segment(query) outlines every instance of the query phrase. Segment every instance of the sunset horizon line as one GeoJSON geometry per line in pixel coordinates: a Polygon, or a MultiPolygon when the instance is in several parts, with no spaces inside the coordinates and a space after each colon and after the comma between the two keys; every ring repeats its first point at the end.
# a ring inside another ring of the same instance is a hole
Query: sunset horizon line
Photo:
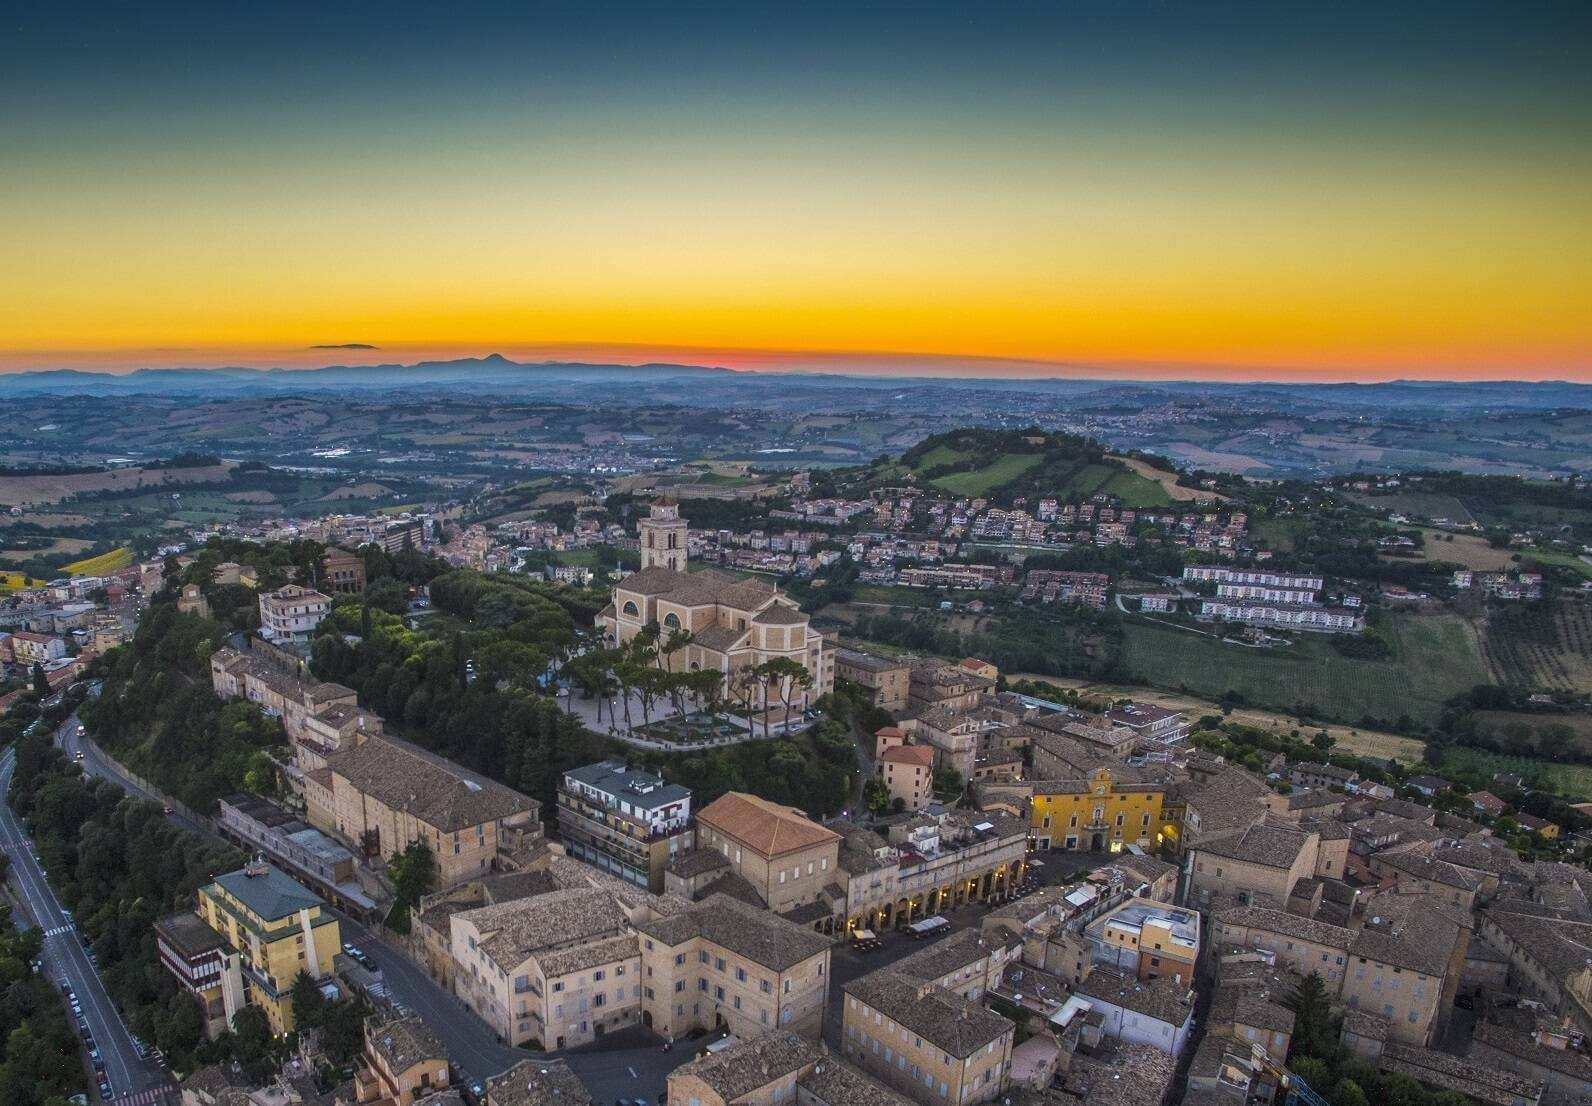
{"type": "Polygon", "coordinates": [[[342,341],[289,347],[227,346],[205,348],[167,346],[40,351],[0,350],[0,376],[71,371],[125,376],[144,371],[224,371],[230,369],[291,372],[416,366],[423,363],[498,358],[517,365],[560,364],[603,364],[639,368],[660,365],[777,375],[833,375],[866,378],[934,378],[1004,380],[1092,380],[1158,383],[1231,383],[1235,384],[1542,383],[1592,384],[1592,366],[1513,368],[1499,366],[1445,367],[1405,364],[1357,368],[1216,361],[1143,359],[1096,361],[921,351],[717,347],[625,342],[414,342],[342,341]]]}

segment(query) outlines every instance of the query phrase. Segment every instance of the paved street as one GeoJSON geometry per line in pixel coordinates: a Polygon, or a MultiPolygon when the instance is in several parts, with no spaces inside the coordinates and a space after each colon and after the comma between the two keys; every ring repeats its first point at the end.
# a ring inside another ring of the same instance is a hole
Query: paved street
{"type": "MultiPolygon", "coordinates": [[[[43,960],[45,973],[53,982],[65,978],[82,1004],[84,1016],[105,1064],[115,1103],[125,1106],[138,1106],[165,1101],[173,1087],[168,1075],[157,1066],[140,1058],[120,1017],[83,948],[77,931],[66,919],[39,866],[21,822],[10,809],[9,802],[0,802],[0,842],[11,861],[9,882],[45,934],[43,960]]],[[[0,757],[0,792],[8,793],[15,766],[15,751],[8,748],[0,757]]],[[[91,1090],[90,1101],[97,1101],[97,1093],[91,1090]]],[[[24,918],[16,917],[17,924],[26,925],[24,918]]]]}
{"type": "MultiPolygon", "coordinates": [[[[453,1060],[473,1083],[500,1073],[520,1061],[548,1055],[501,1045],[490,1029],[395,946],[385,935],[336,910],[344,940],[367,951],[378,962],[386,995],[418,1016],[439,1035],[453,1060]]],[[[683,1045],[663,1054],[660,1039],[639,1029],[566,1056],[572,1069],[592,1091],[598,1101],[620,1097],[649,1097],[653,1099],[664,1090],[667,1073],[693,1056],[690,1048],[683,1045]]],[[[81,765],[88,774],[113,781],[131,794],[156,802],[164,802],[164,797],[144,791],[76,734],[76,716],[68,719],[57,732],[57,741],[70,757],[82,750],[81,765]]],[[[222,840],[209,827],[175,814],[167,816],[173,823],[214,840],[222,840]]]]}

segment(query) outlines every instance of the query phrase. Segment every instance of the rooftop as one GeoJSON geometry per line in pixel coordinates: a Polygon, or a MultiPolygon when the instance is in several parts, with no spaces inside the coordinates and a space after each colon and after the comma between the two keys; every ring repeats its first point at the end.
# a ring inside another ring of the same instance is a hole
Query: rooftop
{"type": "Polygon", "coordinates": [[[598,763],[568,770],[565,777],[629,803],[634,807],[649,810],[691,799],[691,791],[679,784],[665,782],[661,777],[643,770],[630,768],[622,759],[608,759],[598,763]]]}
{"type": "Polygon", "coordinates": [[[467,910],[454,915],[455,921],[476,927],[481,948],[499,968],[509,971],[536,955],[565,946],[601,938],[620,936],[629,919],[610,891],[599,889],[569,889],[467,910]]]}
{"type": "Polygon", "coordinates": [[[305,909],[313,909],[323,904],[323,900],[272,865],[262,864],[217,876],[212,885],[223,889],[242,904],[252,915],[265,921],[273,921],[287,917],[305,909]]]}
{"type": "Polygon", "coordinates": [[[740,841],[746,846],[766,856],[774,856],[839,840],[839,834],[808,818],[801,810],[774,803],[746,793],[731,791],[697,812],[699,827],[705,824],[740,841]]]}
{"type": "Polygon", "coordinates": [[[487,1079],[488,1096],[493,1106],[592,1106],[593,1099],[562,1057],[522,1061],[502,1074],[487,1079]]]}
{"type": "Polygon", "coordinates": [[[1106,965],[1096,965],[1081,983],[1075,985],[1075,993],[1087,999],[1102,1001],[1174,1026],[1183,1024],[1192,1016],[1194,1007],[1189,998],[1190,985],[1179,981],[1176,976],[1166,976],[1140,981],[1132,974],[1106,965]]]}
{"type": "Polygon", "coordinates": [[[328,766],[361,793],[412,816],[442,832],[453,832],[517,815],[537,812],[537,804],[526,796],[407,743],[390,737],[372,736],[360,744],[329,756],[328,766]]]}
{"type": "Polygon", "coordinates": [[[788,1032],[772,1032],[735,1043],[722,1050],[692,1061],[675,1070],[671,1078],[694,1077],[702,1081],[726,1103],[734,1102],[770,1084],[819,1061],[825,1057],[822,1046],[797,1034],[788,1032]]]}
{"type": "Polygon", "coordinates": [[[939,1049],[958,1059],[965,1059],[990,1043],[1015,1032],[1011,1021],[943,987],[903,977],[889,967],[863,976],[844,985],[846,994],[892,1020],[939,1049]]]}
{"type": "Polygon", "coordinates": [[[382,1059],[390,1071],[398,1073],[419,1062],[428,1060],[447,1059],[448,1054],[437,1036],[417,1017],[408,1017],[379,1024],[374,1018],[366,1022],[366,1039],[369,1045],[382,1059]]]}
{"type": "Polygon", "coordinates": [[[830,940],[815,932],[724,894],[712,894],[670,916],[654,918],[636,925],[642,934],[674,948],[696,937],[709,941],[772,970],[783,971],[829,950],[830,940]]]}

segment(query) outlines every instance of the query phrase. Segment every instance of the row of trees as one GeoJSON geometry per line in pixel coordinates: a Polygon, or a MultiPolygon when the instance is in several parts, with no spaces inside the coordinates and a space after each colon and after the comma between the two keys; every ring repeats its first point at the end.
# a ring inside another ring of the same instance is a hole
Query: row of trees
{"type": "Polygon", "coordinates": [[[722,713],[734,705],[746,719],[749,731],[754,729],[756,716],[761,710],[765,737],[770,733],[769,711],[761,709],[777,699],[789,717],[796,699],[814,686],[811,674],[803,664],[789,657],[774,657],[761,664],[740,669],[727,682],[719,669],[693,669],[680,666],[676,659],[695,641],[691,632],[672,628],[665,635],[654,622],[621,646],[589,648],[569,660],[562,670],[590,697],[598,697],[600,721],[602,702],[610,702],[616,691],[623,708],[626,730],[633,726],[630,703],[633,698],[640,701],[643,725],[650,725],[653,708],[666,701],[681,715],[689,702],[711,713],[722,713]]]}

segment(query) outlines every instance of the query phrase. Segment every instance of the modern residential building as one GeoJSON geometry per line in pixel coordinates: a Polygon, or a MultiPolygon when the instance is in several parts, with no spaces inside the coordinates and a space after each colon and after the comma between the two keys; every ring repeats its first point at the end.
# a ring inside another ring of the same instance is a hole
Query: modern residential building
{"type": "Polygon", "coordinates": [[[690,845],[691,792],[681,785],[668,783],[655,774],[631,768],[623,760],[611,759],[565,772],[556,795],[559,835],[568,854],[657,894],[664,891],[664,870],[670,860],[690,845]]]}
{"type": "Polygon", "coordinates": [[[183,986],[199,996],[210,1016],[218,998],[226,1025],[244,1005],[260,1006],[275,1033],[293,1029],[291,986],[301,972],[319,980],[333,973],[333,959],[341,947],[339,923],[318,897],[269,864],[255,860],[242,869],[222,875],[198,891],[197,916],[225,944],[223,949],[201,940],[189,924],[168,919],[156,926],[162,961],[183,986]],[[211,967],[219,956],[219,968],[211,967]]]}
{"type": "Polygon", "coordinates": [[[1128,702],[1107,710],[1103,717],[1112,727],[1121,727],[1130,730],[1140,739],[1139,747],[1158,745],[1174,745],[1181,742],[1187,735],[1187,725],[1181,713],[1157,706],[1128,702]]]}
{"type": "Polygon", "coordinates": [[[1192,988],[1200,945],[1200,916],[1196,911],[1174,907],[1151,899],[1133,897],[1088,923],[1083,932],[1094,948],[1094,963],[1114,966],[1142,981],[1169,976],[1192,988]]]}
{"type": "Polygon", "coordinates": [[[817,1039],[821,1036],[828,991],[831,944],[828,938],[727,895],[715,894],[691,905],[668,899],[672,913],[661,910],[635,926],[640,935],[642,1023],[665,1036],[680,1037],[694,1029],[724,1028],[743,1039],[777,1029],[817,1039]]]}
{"type": "Polygon", "coordinates": [[[180,988],[195,997],[201,1008],[205,1034],[212,1039],[229,1029],[230,1016],[223,997],[223,974],[227,971],[230,948],[227,941],[195,913],[183,912],[156,920],[155,927],[158,954],[161,964],[177,981],[180,988]]]}
{"type": "Polygon", "coordinates": [[[1206,598],[1201,601],[1199,618],[1243,623],[1247,625],[1339,633],[1361,633],[1364,629],[1364,616],[1351,608],[1283,603],[1257,599],[1206,598]]]}
{"type": "Polygon", "coordinates": [[[1325,579],[1319,576],[1256,570],[1239,569],[1220,565],[1185,565],[1183,572],[1183,580],[1230,584],[1237,584],[1318,592],[1325,587],[1325,579]]]}
{"type": "Polygon", "coordinates": [[[280,642],[303,642],[308,640],[319,624],[330,612],[331,601],[329,596],[310,588],[290,584],[274,591],[262,593],[258,599],[260,614],[260,635],[268,640],[280,642]]]}
{"type": "Polygon", "coordinates": [[[685,644],[661,658],[669,669],[714,670],[724,674],[724,697],[749,702],[755,710],[783,709],[787,697],[793,710],[802,711],[834,686],[833,654],[822,635],[811,627],[809,616],[767,580],[738,577],[715,569],[687,571],[686,524],[674,503],[660,502],[652,505],[650,518],[640,520],[642,568],[614,586],[612,605],[598,616],[611,642],[624,644],[655,623],[666,641],[673,632],[688,635],[685,644]],[[774,658],[790,659],[806,668],[811,686],[770,686],[749,676],[752,671],[774,658]]]}

